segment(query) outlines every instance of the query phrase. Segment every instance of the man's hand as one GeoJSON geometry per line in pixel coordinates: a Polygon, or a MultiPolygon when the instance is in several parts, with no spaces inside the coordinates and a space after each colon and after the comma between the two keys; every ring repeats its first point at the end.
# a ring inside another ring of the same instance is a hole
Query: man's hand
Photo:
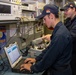
{"type": "Polygon", "coordinates": [[[36,62],[35,58],[28,58],[23,62],[26,63],[35,63],[36,62]]]}
{"type": "Polygon", "coordinates": [[[31,72],[30,66],[31,68],[32,64],[28,63],[29,64],[22,64],[20,70],[20,71],[24,69],[26,69],[31,72]]]}
{"type": "Polygon", "coordinates": [[[48,41],[48,42],[51,41],[50,36],[51,38],[51,34],[47,34],[47,35],[42,36],[42,39],[48,41]]]}

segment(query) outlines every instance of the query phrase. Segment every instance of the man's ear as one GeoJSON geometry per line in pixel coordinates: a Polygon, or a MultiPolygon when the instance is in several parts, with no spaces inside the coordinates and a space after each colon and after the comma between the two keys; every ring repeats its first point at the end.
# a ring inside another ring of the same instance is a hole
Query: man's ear
{"type": "Polygon", "coordinates": [[[51,20],[52,19],[54,18],[54,14],[51,13],[50,16],[51,20]]]}
{"type": "Polygon", "coordinates": [[[76,12],[76,8],[72,8],[75,10],[76,12]]]}

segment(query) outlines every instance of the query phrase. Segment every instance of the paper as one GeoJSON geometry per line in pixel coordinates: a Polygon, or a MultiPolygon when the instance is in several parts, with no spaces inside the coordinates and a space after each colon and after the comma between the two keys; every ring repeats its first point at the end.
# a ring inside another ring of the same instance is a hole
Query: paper
{"type": "Polygon", "coordinates": [[[17,35],[16,30],[17,29],[15,25],[10,25],[10,37],[15,36],[17,35]]]}

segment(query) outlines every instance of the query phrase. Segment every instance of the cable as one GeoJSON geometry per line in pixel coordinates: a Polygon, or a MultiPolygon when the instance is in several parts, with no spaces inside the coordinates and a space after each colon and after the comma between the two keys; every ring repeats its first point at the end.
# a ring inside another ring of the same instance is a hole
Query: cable
{"type": "Polygon", "coordinates": [[[0,74],[2,75],[9,69],[9,65],[6,64],[3,59],[1,55],[0,56],[1,60],[0,69],[0,74]]]}
{"type": "MultiPolygon", "coordinates": [[[[31,31],[31,29],[37,27],[35,26],[39,25],[43,25],[41,20],[38,20],[38,24],[37,24],[37,20],[35,25],[34,23],[34,26],[33,26],[26,31],[26,34],[29,34],[29,31],[31,31]]],[[[30,25],[31,23],[31,21],[26,17],[25,17],[29,22],[30,25]]],[[[29,36],[29,35],[25,38],[23,38],[24,42],[29,36]]],[[[24,20],[23,19],[22,24],[23,26],[24,22],[23,24],[24,20]]],[[[42,37],[42,33],[41,31],[41,35],[42,37]]],[[[21,31],[20,33],[22,34],[21,31]]],[[[24,25],[24,26],[25,26],[26,25],[24,25]]]]}
{"type": "MultiPolygon", "coordinates": [[[[34,28],[38,25],[40,25],[43,23],[39,20],[38,19],[38,23],[37,25],[37,21],[36,20],[36,24],[35,24],[26,31],[26,34],[29,34],[29,31],[31,31],[32,28],[36,29],[34,28]]],[[[26,47],[26,51],[24,51],[20,50],[23,55],[23,56],[27,56],[28,52],[28,51],[30,48],[31,47],[27,45],[26,47]]],[[[23,33],[23,29],[22,32],[22,34],[20,31],[16,31],[22,35],[20,36],[22,37],[19,37],[21,40],[26,42],[27,40],[25,39],[28,39],[29,35],[25,38],[23,36],[22,38],[23,33]]],[[[23,26],[22,28],[24,28],[25,24],[24,26],[24,22],[25,22],[23,18],[21,18],[21,22],[23,26]]],[[[25,18],[30,22],[27,24],[31,24],[31,22],[26,16],[25,18]]],[[[18,25],[19,27],[20,29],[20,25],[18,25]]],[[[42,33],[41,31],[41,35],[42,37],[42,33]]],[[[35,33],[35,30],[34,31],[35,33]]],[[[35,37],[34,36],[34,38],[35,38],[35,37]]]]}
{"type": "MultiPolygon", "coordinates": [[[[26,17],[22,17],[21,20],[22,25],[26,26],[24,24],[25,20],[23,19],[27,19],[29,22],[30,25],[31,23],[30,19],[26,17]]],[[[26,33],[29,34],[29,32],[33,27],[29,29],[26,33]]],[[[26,38],[28,38],[30,36],[28,35],[26,38]]],[[[24,33],[19,32],[22,34],[24,33]]]]}
{"type": "MultiPolygon", "coordinates": [[[[16,31],[22,35],[19,37],[19,38],[26,42],[26,38],[24,38],[22,37],[23,33],[23,29],[22,28],[22,32],[21,34],[20,30],[18,30],[16,31]]],[[[25,21],[24,20],[24,18],[26,18],[30,23],[30,21],[27,17],[21,17],[20,20],[22,24],[23,26],[25,21]]],[[[18,24],[19,29],[20,29],[20,24],[18,24]]]]}

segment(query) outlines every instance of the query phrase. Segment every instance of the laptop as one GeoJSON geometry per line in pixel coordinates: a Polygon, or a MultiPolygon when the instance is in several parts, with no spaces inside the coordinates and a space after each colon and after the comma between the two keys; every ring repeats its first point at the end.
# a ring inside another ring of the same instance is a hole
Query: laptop
{"type": "Polygon", "coordinates": [[[19,51],[19,48],[17,43],[16,42],[12,44],[11,44],[7,47],[4,48],[5,52],[10,64],[12,72],[23,73],[29,74],[31,73],[27,70],[23,71],[25,72],[20,71],[20,67],[22,63],[23,64],[25,59],[23,58],[19,51]]]}

